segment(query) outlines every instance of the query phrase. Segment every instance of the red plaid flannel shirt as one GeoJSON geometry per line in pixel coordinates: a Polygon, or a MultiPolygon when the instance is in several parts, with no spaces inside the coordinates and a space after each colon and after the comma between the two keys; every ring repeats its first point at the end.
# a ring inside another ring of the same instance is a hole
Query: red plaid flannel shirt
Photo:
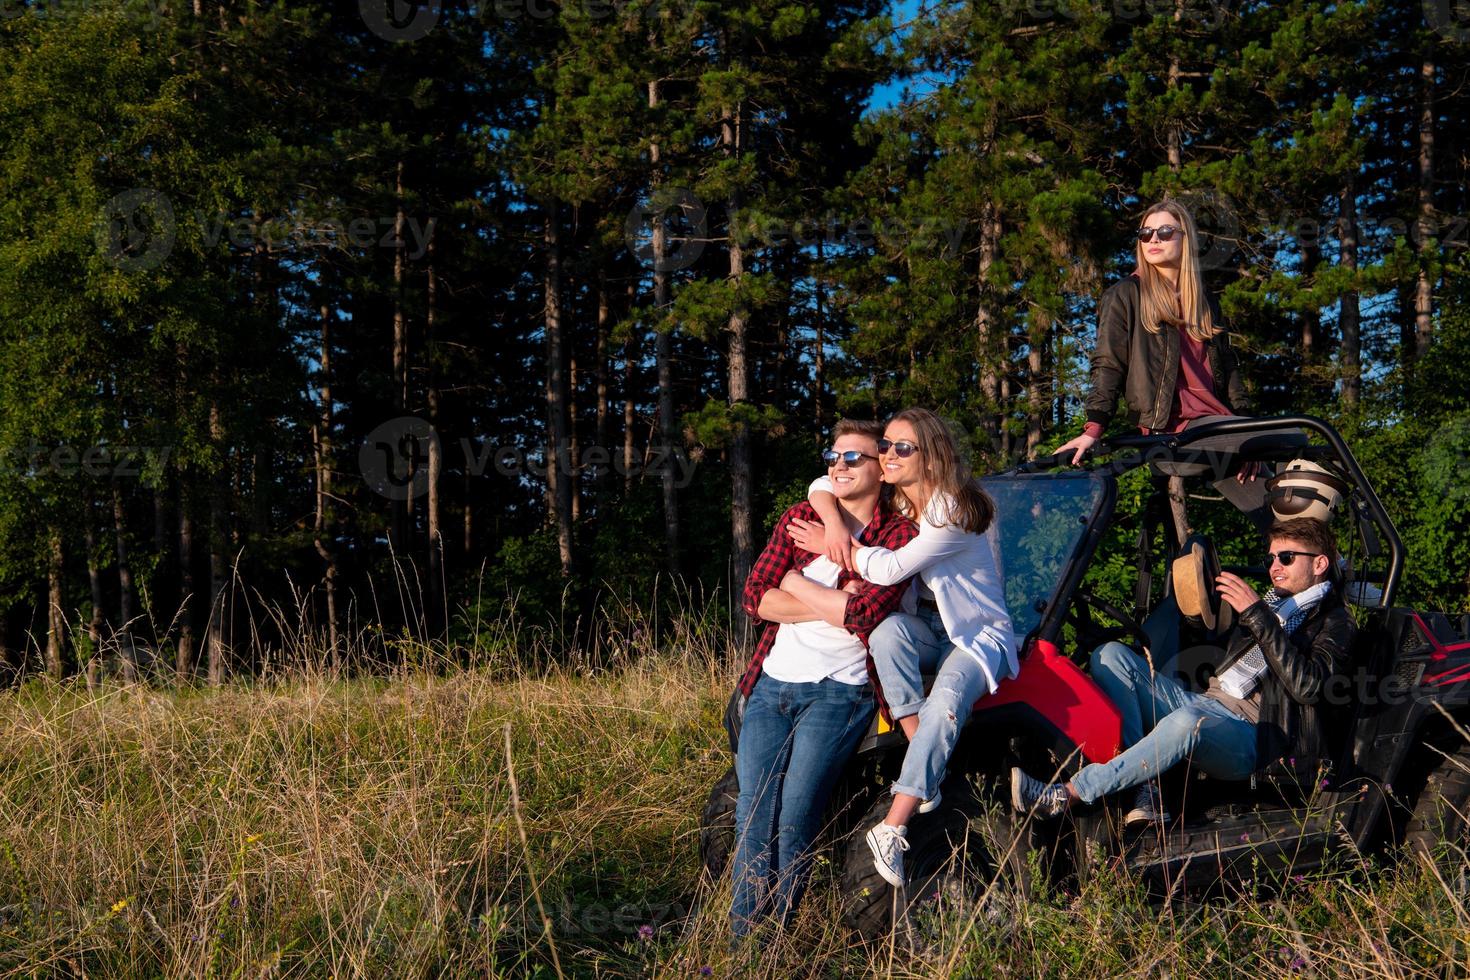
{"type": "MultiPolygon", "coordinates": [[[[739,683],[741,693],[749,697],[762,671],[763,663],[773,646],[780,623],[762,621],[758,609],[766,592],[779,587],[788,570],[803,568],[819,556],[795,547],[787,531],[793,520],[821,521],[808,501],[802,501],[787,510],[778,521],[767,545],[755,562],[744,586],[742,605],[747,614],[764,625],[754,653],[739,683]]],[[[867,646],[869,635],[886,616],[898,608],[909,583],[905,581],[894,586],[878,586],[867,583],[847,601],[843,626],[867,646]]],[[[917,536],[917,525],[897,514],[880,510],[858,538],[864,544],[896,549],[917,536]]],[[[883,716],[891,720],[870,654],[867,659],[867,669],[883,716]]],[[[844,570],[839,574],[838,588],[861,578],[844,570]]]]}

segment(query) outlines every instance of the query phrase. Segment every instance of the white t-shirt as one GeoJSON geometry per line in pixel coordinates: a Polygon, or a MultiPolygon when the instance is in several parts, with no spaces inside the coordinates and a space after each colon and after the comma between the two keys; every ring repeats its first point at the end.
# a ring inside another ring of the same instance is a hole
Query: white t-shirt
{"type": "MultiPolygon", "coordinates": [[[[861,547],[854,550],[854,564],[861,578],[876,585],[891,585],[915,575],[923,588],[932,591],[950,642],[976,659],[984,672],[990,692],[995,692],[1001,680],[1019,674],[1015,634],[1006,603],[997,531],[994,523],[982,534],[970,533],[947,521],[953,500],[937,492],[929,501],[915,537],[901,548],[861,547]]],[[[820,490],[831,493],[834,487],[824,475],[811,484],[808,494],[820,490]]]]}
{"type": "MultiPolygon", "coordinates": [[[[764,673],[787,683],[810,683],[829,678],[845,684],[858,685],[869,681],[866,665],[867,650],[862,640],[845,629],[820,620],[780,624],[773,645],[764,662],[764,673]]],[[[803,576],[828,588],[837,588],[841,569],[821,555],[802,569],[803,576]]]]}

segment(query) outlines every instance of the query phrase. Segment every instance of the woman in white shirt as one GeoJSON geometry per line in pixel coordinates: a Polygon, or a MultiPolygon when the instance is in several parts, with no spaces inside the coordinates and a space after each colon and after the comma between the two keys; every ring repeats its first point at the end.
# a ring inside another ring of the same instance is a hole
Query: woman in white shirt
{"type": "MultiPolygon", "coordinates": [[[[851,550],[851,564],[864,580],[882,586],[918,576],[918,615],[892,615],[870,636],[870,650],[890,711],[910,741],[888,815],[866,834],[879,873],[896,888],[904,883],[902,852],[907,849],[906,827],[915,812],[927,812],[937,805],[947,763],[975,701],[1019,672],[1014,631],[1006,605],[992,501],[964,468],[954,435],[937,415],[925,409],[909,408],[892,417],[879,444],[884,481],[895,485],[897,509],[920,525],[916,538],[897,550],[857,545],[851,550]],[[939,666],[929,697],[923,696],[922,673],[939,666]]],[[[824,554],[831,550],[825,528],[843,527],[826,477],[811,484],[810,500],[825,523],[793,522],[792,539],[802,549],[824,554]]]]}

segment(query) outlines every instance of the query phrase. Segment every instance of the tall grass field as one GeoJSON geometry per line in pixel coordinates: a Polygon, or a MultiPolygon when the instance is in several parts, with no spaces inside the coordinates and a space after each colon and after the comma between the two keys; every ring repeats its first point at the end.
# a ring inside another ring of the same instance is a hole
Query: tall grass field
{"type": "Polygon", "coordinates": [[[865,945],[844,928],[831,862],[822,862],[797,924],[758,955],[731,952],[727,931],[728,883],[701,880],[697,819],[708,790],[730,763],[719,716],[742,662],[727,630],[687,617],[662,635],[630,630],[610,655],[531,671],[492,643],[472,657],[409,657],[386,676],[351,677],[313,666],[270,667],[259,678],[211,688],[168,685],[31,681],[0,694],[0,974],[21,977],[159,977],[1234,976],[1452,977],[1470,975],[1470,885],[1465,854],[1448,850],[1432,861],[1386,854],[1279,888],[1152,902],[1122,872],[1097,874],[1078,892],[1047,892],[1000,915],[939,917],[865,945]]]}

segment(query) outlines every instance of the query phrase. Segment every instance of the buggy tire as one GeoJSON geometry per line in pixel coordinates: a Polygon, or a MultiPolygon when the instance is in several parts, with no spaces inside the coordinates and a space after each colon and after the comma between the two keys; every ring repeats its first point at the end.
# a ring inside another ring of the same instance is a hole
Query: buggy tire
{"type": "Polygon", "coordinates": [[[735,812],[739,790],[737,773],[733,765],[715,784],[702,811],[699,828],[699,844],[702,867],[711,882],[719,881],[726,874],[735,844],[735,812]]]}
{"type": "Polygon", "coordinates": [[[986,897],[995,909],[1004,897],[1030,894],[1027,847],[1010,844],[1019,824],[993,794],[978,790],[964,775],[953,775],[943,783],[940,807],[928,814],[916,814],[908,826],[909,848],[904,857],[907,888],[894,889],[878,873],[865,833],[886,815],[892,797],[882,793],[850,835],[842,851],[843,866],[841,882],[847,923],[863,940],[876,940],[888,935],[894,924],[896,911],[902,919],[938,901],[974,902],[995,880],[996,886],[986,897]],[[997,876],[997,861],[1006,860],[1003,871],[997,876]]]}
{"type": "Polygon", "coordinates": [[[1470,838],[1470,746],[1463,745],[1444,758],[1428,777],[1405,833],[1405,847],[1431,858],[1439,845],[1464,846],[1470,838]]]}

